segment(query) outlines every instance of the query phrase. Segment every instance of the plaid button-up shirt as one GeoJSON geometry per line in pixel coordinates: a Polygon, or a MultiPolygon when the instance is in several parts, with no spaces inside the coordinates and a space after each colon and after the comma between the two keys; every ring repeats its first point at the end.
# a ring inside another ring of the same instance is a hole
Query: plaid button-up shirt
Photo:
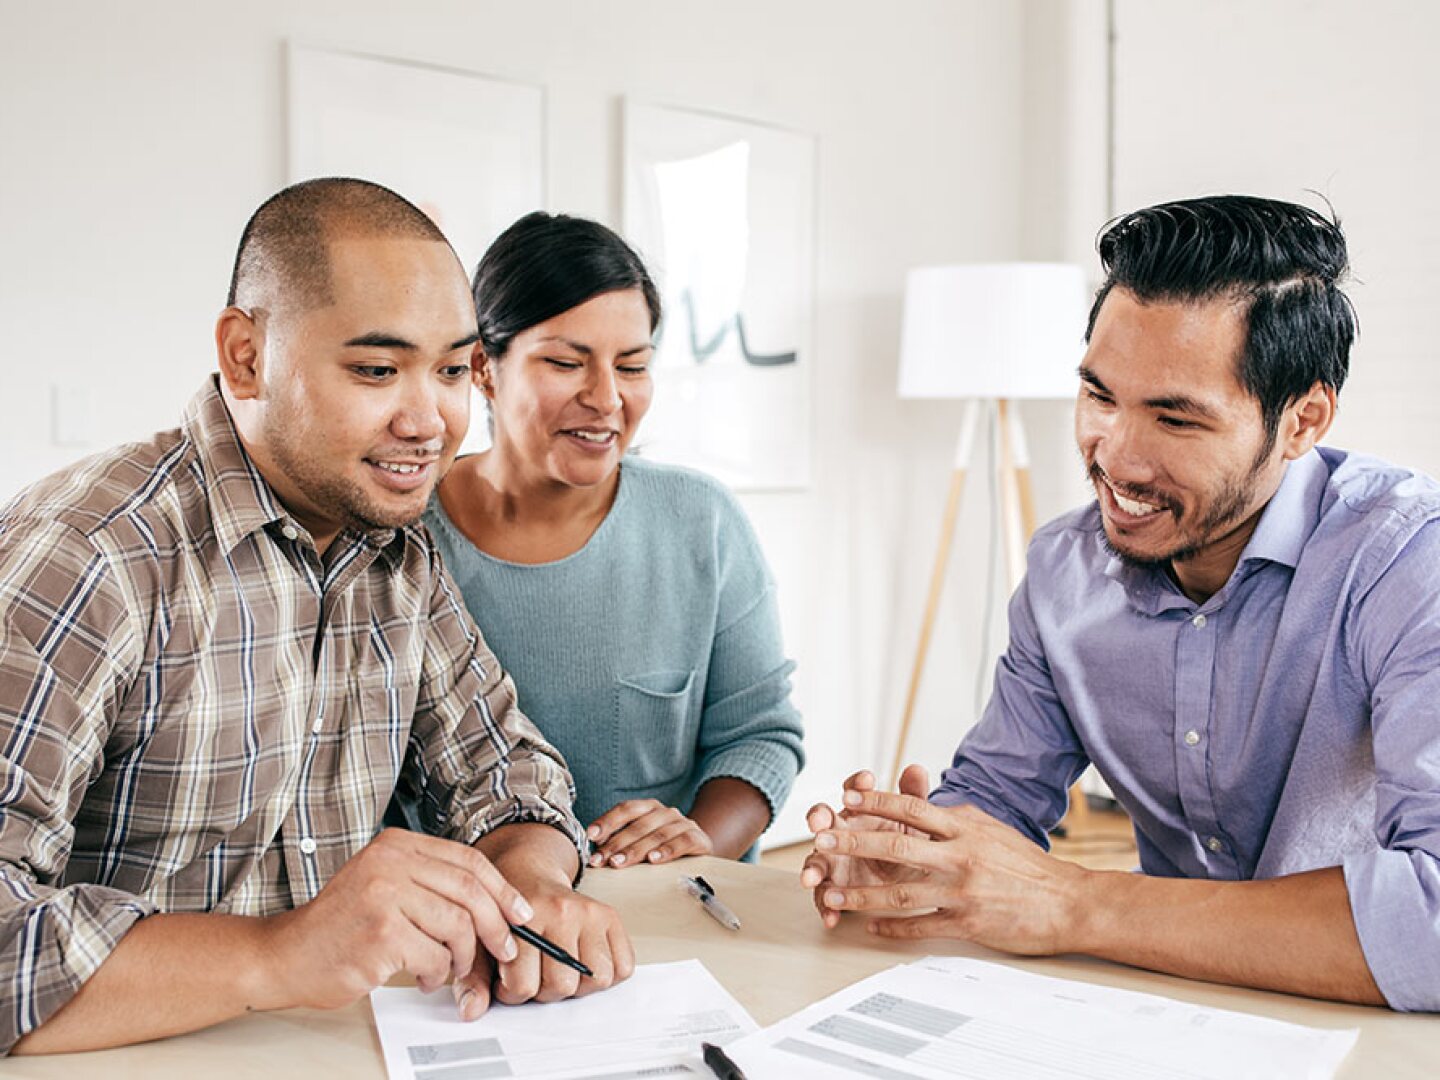
{"type": "Polygon", "coordinates": [[[214,911],[261,916],[305,903],[374,836],[397,781],[412,793],[435,831],[467,844],[505,822],[553,823],[584,848],[566,765],[517,708],[512,684],[489,653],[423,528],[341,533],[321,559],[303,528],[290,518],[247,458],[213,378],[189,406],[181,428],[86,460],[30,488],[0,514],[0,1052],[68,1002],[136,920],[155,911],[214,911]]]}

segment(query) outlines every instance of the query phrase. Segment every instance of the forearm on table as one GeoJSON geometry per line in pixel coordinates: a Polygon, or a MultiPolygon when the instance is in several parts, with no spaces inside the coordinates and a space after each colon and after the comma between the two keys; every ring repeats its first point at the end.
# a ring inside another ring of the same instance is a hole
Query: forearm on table
{"type": "Polygon", "coordinates": [[[1266,880],[1234,882],[1161,878],[1126,872],[1087,872],[1077,896],[1073,950],[1139,967],[1202,980],[1372,1005],[1386,1004],[1361,950],[1342,869],[1336,867],[1266,880]]]}
{"type": "Polygon", "coordinates": [[[715,855],[733,859],[741,856],[750,849],[770,823],[771,815],[768,800],[758,789],[746,781],[731,777],[717,777],[706,782],[699,790],[690,816],[710,838],[715,855]]]}
{"type": "Polygon", "coordinates": [[[281,980],[273,978],[263,919],[219,914],[155,914],[137,922],[67,1004],[13,1047],[12,1054],[34,1054],[79,1051],[126,1045],[198,1030],[248,1012],[288,1007],[281,980]]]}
{"type": "Polygon", "coordinates": [[[523,894],[527,885],[548,882],[561,883],[568,887],[574,881],[580,870],[579,854],[575,845],[565,833],[553,826],[537,822],[518,822],[500,826],[478,839],[474,846],[489,858],[503,876],[523,894]]]}

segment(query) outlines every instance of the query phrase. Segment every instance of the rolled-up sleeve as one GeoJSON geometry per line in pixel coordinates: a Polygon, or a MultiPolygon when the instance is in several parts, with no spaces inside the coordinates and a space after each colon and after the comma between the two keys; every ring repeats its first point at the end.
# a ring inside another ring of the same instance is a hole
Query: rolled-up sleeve
{"type": "Polygon", "coordinates": [[[0,739],[4,748],[0,763],[0,1052],[5,1052],[66,1004],[105,960],[131,926],[156,908],[138,897],[100,885],[62,883],[73,839],[72,821],[91,777],[99,770],[109,727],[134,665],[137,634],[109,561],[80,533],[59,523],[11,523],[0,525],[0,739]]]}
{"type": "Polygon", "coordinates": [[[1345,859],[1344,873],[1357,932],[1372,975],[1391,1007],[1403,1011],[1440,1011],[1440,595],[1434,585],[1440,578],[1440,523],[1430,523],[1415,535],[1361,599],[1349,621],[1351,648],[1370,691],[1376,786],[1375,834],[1378,848],[1345,859]]]}
{"type": "Polygon", "coordinates": [[[582,826],[573,814],[574,785],[563,758],[519,708],[512,681],[489,650],[437,554],[432,561],[435,584],[405,782],[426,830],[470,845],[502,824],[536,822],[551,825],[568,835],[584,862],[588,849],[582,826]]]}

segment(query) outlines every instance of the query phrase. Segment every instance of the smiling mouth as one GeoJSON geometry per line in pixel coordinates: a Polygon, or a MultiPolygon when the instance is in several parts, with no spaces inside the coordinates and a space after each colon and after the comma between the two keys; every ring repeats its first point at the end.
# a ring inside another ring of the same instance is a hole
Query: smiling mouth
{"type": "Polygon", "coordinates": [[[1128,517],[1135,519],[1149,518],[1161,511],[1168,511],[1178,517],[1178,508],[1171,502],[1161,497],[1160,501],[1153,502],[1121,494],[1106,474],[1097,466],[1091,466],[1091,481],[1098,485],[1103,485],[1113,500],[1115,507],[1128,517]]]}
{"type": "Polygon", "coordinates": [[[597,445],[605,445],[618,438],[618,433],[612,430],[598,431],[579,429],[567,429],[560,433],[597,445]]]}

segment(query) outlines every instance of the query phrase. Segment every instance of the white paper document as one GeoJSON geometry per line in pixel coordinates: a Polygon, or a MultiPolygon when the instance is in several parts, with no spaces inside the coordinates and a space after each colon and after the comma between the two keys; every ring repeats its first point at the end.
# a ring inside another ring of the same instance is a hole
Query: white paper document
{"type": "Polygon", "coordinates": [[[1146,1080],[1162,1076],[1174,1080],[1331,1077],[1355,1042],[1358,1031],[1314,1029],[1139,993],[1040,976],[1004,966],[960,958],[934,957],[869,977],[763,1031],[733,1043],[725,1049],[753,1080],[782,1077],[787,1080],[876,1078],[883,1080],[1050,1078],[1057,1080],[1146,1080]]]}
{"type": "Polygon", "coordinates": [[[468,1023],[458,1019],[455,1002],[447,989],[427,995],[416,989],[380,988],[371,992],[371,1000],[390,1080],[488,1080],[501,1077],[585,1080],[711,1076],[699,1057],[702,1041],[722,1045],[757,1029],[754,1021],[698,960],[674,963],[641,965],[628,981],[598,994],[559,1002],[516,1006],[493,1005],[481,1019],[468,1023]]]}

